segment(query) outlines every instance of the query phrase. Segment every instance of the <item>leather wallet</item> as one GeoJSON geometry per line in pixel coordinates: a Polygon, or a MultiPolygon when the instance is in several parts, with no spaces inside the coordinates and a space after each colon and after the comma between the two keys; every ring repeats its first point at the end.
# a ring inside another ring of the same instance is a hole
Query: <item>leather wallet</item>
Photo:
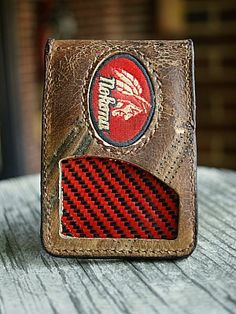
{"type": "Polygon", "coordinates": [[[129,256],[134,257],[157,257],[166,258],[188,256],[193,250],[196,243],[196,158],[193,44],[191,40],[158,41],[154,40],[115,41],[111,40],[49,40],[45,50],[46,68],[43,107],[42,158],[42,237],[44,246],[49,253],[59,256],[111,257],[129,256]]]}

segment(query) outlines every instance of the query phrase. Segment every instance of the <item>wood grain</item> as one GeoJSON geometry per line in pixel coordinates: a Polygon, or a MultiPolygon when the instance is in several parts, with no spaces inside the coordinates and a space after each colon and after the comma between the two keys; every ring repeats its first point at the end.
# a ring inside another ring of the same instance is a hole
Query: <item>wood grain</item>
{"type": "Polygon", "coordinates": [[[40,210],[39,175],[8,180],[0,182],[0,313],[44,313],[92,313],[202,313],[212,314],[236,313],[236,172],[223,170],[200,168],[198,174],[199,230],[198,245],[193,254],[188,258],[176,261],[155,261],[104,259],[100,260],[68,258],[56,258],[49,255],[42,248],[40,238],[40,210]]]}

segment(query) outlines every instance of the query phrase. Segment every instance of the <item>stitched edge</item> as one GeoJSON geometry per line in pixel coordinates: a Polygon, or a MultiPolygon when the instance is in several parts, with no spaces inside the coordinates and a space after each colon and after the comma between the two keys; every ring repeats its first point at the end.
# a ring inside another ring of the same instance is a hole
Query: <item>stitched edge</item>
{"type": "MultiPolygon", "coordinates": [[[[83,80],[82,91],[82,100],[81,98],[82,108],[80,118],[75,120],[74,125],[70,132],[71,133],[77,130],[78,124],[84,123],[84,128],[94,139],[98,144],[102,145],[102,149],[108,152],[112,151],[116,155],[118,156],[127,154],[132,155],[139,150],[150,141],[156,130],[158,126],[158,122],[160,119],[160,114],[162,110],[162,99],[161,82],[158,77],[158,75],[154,69],[151,61],[146,59],[143,53],[134,48],[123,48],[118,45],[116,46],[111,46],[105,51],[97,57],[95,57],[93,61],[90,65],[86,72],[85,76],[83,80]],[[142,56],[142,58],[149,71],[155,79],[156,92],[155,101],[158,101],[158,105],[156,108],[154,118],[150,124],[154,124],[154,127],[149,127],[150,131],[148,137],[142,136],[141,140],[136,143],[132,145],[131,149],[123,148],[125,150],[118,150],[114,147],[109,148],[101,139],[96,137],[96,132],[93,127],[90,121],[88,111],[86,111],[86,106],[85,102],[87,93],[87,87],[89,78],[93,72],[95,65],[98,61],[98,59],[102,58],[111,52],[113,54],[117,52],[118,49],[129,52],[129,53],[133,51],[138,55],[142,56]]],[[[65,50],[65,48],[57,47],[55,51],[65,50]]],[[[74,51],[77,47],[66,47],[66,50],[70,50],[70,48],[73,48],[74,51]]],[[[52,205],[49,198],[48,202],[52,205]]],[[[75,152],[72,153],[75,154],[75,152]]],[[[57,189],[57,183],[56,186],[57,189]]]]}
{"type": "MultiPolygon", "coordinates": [[[[84,122],[84,126],[92,137],[94,134],[94,138],[97,144],[101,146],[101,149],[107,152],[111,152],[118,156],[127,154],[132,155],[141,149],[145,145],[148,143],[156,131],[162,110],[162,95],[161,82],[159,79],[158,75],[154,69],[151,62],[146,59],[143,53],[134,48],[125,48],[118,45],[108,47],[103,53],[96,57],[94,59],[87,70],[85,76],[83,80],[82,91],[82,108],[80,116],[80,121],[84,122]],[[94,70],[94,67],[98,60],[109,54],[114,54],[120,50],[125,51],[130,53],[132,51],[139,56],[141,56],[142,61],[146,66],[148,70],[152,75],[151,77],[155,79],[155,100],[157,104],[154,115],[149,128],[150,131],[147,137],[145,134],[144,134],[139,141],[135,142],[130,148],[124,147],[119,147],[119,150],[115,147],[107,145],[105,141],[99,138],[90,120],[88,111],[86,111],[86,107],[87,103],[85,103],[87,93],[88,81],[94,70]],[[155,125],[152,127],[150,126],[155,125]]],[[[78,47],[71,46],[73,47],[57,47],[56,49],[57,51],[64,50],[77,50],[78,47]]],[[[74,123],[76,125],[71,129],[71,133],[75,130],[78,119],[74,123]]]]}
{"type": "Polygon", "coordinates": [[[186,78],[185,86],[186,104],[188,106],[187,113],[188,122],[184,125],[175,125],[175,129],[178,128],[183,130],[185,132],[176,134],[171,142],[171,144],[167,150],[162,157],[156,170],[157,174],[161,175],[162,174],[164,182],[171,184],[172,180],[180,167],[183,161],[186,157],[189,150],[188,144],[192,143],[191,142],[191,136],[190,129],[192,128],[189,121],[191,121],[192,116],[191,112],[191,104],[192,104],[190,92],[190,77],[188,69],[189,69],[190,51],[189,46],[190,48],[191,43],[189,42],[185,45],[186,49],[186,59],[183,65],[185,78],[186,78]],[[169,168],[169,171],[165,170],[169,168]],[[187,135],[186,131],[187,129],[187,135]]]}
{"type": "MultiPolygon", "coordinates": [[[[87,252],[92,253],[108,252],[113,253],[147,253],[148,255],[153,254],[156,256],[157,253],[163,254],[161,253],[167,253],[168,255],[172,255],[172,253],[178,253],[187,252],[192,248],[194,247],[194,243],[192,242],[187,248],[180,250],[162,250],[154,249],[156,250],[150,249],[135,249],[133,248],[125,250],[125,249],[120,250],[114,249],[69,249],[55,249],[55,246],[53,249],[53,253],[64,253],[62,252],[68,253],[73,252],[78,253],[76,252],[81,252],[85,253],[83,254],[84,256],[87,252]]],[[[125,239],[127,242],[128,240],[127,238],[127,240],[125,239]]]]}
{"type": "Polygon", "coordinates": [[[46,224],[46,233],[47,243],[50,248],[52,247],[51,234],[51,205],[49,196],[47,191],[48,187],[47,183],[48,181],[48,155],[47,151],[48,143],[49,123],[48,122],[51,117],[51,107],[48,105],[52,78],[51,73],[51,68],[52,50],[54,41],[50,41],[52,42],[48,42],[47,47],[48,51],[46,51],[46,73],[45,94],[43,110],[43,152],[42,156],[43,160],[43,171],[42,190],[44,194],[45,199],[46,211],[45,209],[47,223],[46,224]]]}
{"type": "MultiPolygon", "coordinates": [[[[155,82],[156,89],[155,96],[156,107],[155,111],[154,116],[148,129],[151,130],[147,137],[144,133],[143,135],[140,140],[139,140],[128,147],[120,147],[118,148],[113,146],[107,145],[107,143],[99,137],[98,137],[97,133],[92,124],[89,117],[89,113],[84,111],[84,113],[88,117],[84,119],[91,122],[87,126],[89,131],[94,137],[97,144],[101,146],[102,150],[107,152],[111,152],[117,156],[130,154],[130,156],[140,150],[143,146],[147,144],[155,133],[158,126],[158,122],[160,118],[160,116],[162,105],[162,96],[161,83],[156,72],[153,68],[151,62],[147,61],[143,54],[134,48],[125,48],[121,46],[117,45],[112,47],[104,52],[105,56],[109,57],[108,55],[109,53],[113,54],[117,52],[122,51],[130,53],[134,52],[139,56],[141,56],[141,60],[147,68],[152,75],[151,77],[154,78],[155,82]],[[151,126],[154,124],[153,128],[151,126]]],[[[95,64],[98,60],[98,58],[96,58],[89,69],[86,74],[86,81],[91,74],[89,71],[94,68],[95,64]]],[[[84,82],[83,89],[86,93],[86,88],[87,82],[84,82]]],[[[85,108],[85,106],[82,107],[85,108]]]]}
{"type": "MultiPolygon", "coordinates": [[[[51,63],[53,48],[53,41],[52,43],[47,58],[47,73],[45,87],[44,110],[44,115],[43,126],[44,130],[43,151],[43,189],[46,201],[47,206],[46,211],[46,215],[48,222],[46,230],[47,234],[46,235],[48,247],[53,249],[53,252],[58,253],[82,252],[86,255],[86,252],[97,252],[130,253],[135,252],[140,253],[142,252],[147,254],[166,253],[169,255],[172,253],[176,253],[187,252],[194,247],[194,242],[196,234],[194,229],[192,240],[188,247],[184,249],[178,250],[174,250],[144,249],[146,250],[133,248],[128,250],[122,249],[123,250],[111,249],[84,249],[58,249],[52,244],[51,223],[51,207],[48,201],[49,196],[47,192],[47,157],[48,129],[49,129],[48,118],[51,114],[51,111],[48,105],[51,85],[52,78],[51,73],[52,68],[51,63]]],[[[187,92],[190,96],[190,87],[188,82],[190,74],[192,75],[192,68],[189,67],[190,63],[190,48],[191,44],[189,41],[186,43],[181,44],[186,47],[186,59],[185,74],[187,85],[187,92]]],[[[188,104],[189,108],[188,112],[192,112],[191,107],[192,99],[188,96],[188,104]]],[[[191,183],[191,187],[193,184],[193,168],[190,175],[191,183]]],[[[137,242],[137,239],[124,239],[128,242],[137,242]]],[[[67,47],[68,50],[76,47],[67,47]]],[[[110,239],[113,240],[115,243],[115,239],[110,239]]]]}

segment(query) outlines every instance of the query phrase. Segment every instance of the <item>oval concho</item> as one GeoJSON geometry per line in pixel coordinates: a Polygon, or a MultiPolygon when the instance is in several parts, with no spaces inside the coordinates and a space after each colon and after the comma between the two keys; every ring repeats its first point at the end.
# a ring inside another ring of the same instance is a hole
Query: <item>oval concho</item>
{"type": "Polygon", "coordinates": [[[127,53],[117,53],[107,58],[98,66],[93,75],[90,83],[89,94],[88,96],[90,117],[97,134],[106,142],[111,145],[119,147],[124,147],[132,144],[139,140],[148,128],[155,110],[155,105],[153,85],[148,73],[143,64],[135,57],[127,53]]]}

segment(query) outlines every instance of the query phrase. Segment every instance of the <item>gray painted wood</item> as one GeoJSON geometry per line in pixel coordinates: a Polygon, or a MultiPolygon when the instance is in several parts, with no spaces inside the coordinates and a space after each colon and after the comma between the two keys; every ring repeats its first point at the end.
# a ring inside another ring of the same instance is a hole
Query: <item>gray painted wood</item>
{"type": "Polygon", "coordinates": [[[182,313],[205,313],[209,314],[236,313],[236,172],[223,170],[200,168],[198,175],[199,205],[199,237],[198,245],[195,251],[189,258],[176,261],[150,261],[100,260],[68,258],[56,258],[49,255],[42,249],[40,241],[40,211],[39,176],[24,177],[0,182],[0,313],[48,313],[182,313]]]}

